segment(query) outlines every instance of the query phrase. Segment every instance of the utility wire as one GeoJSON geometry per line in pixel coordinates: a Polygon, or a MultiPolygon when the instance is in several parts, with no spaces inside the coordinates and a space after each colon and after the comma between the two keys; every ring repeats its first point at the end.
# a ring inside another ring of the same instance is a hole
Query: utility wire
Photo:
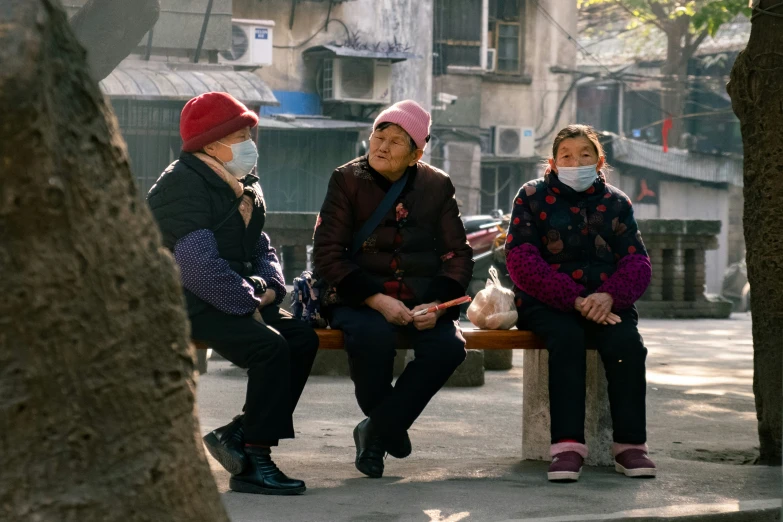
{"type": "MultiPolygon", "coordinates": [[[[540,3],[539,0],[533,0],[537,7],[541,12],[545,19],[561,32],[566,39],[570,42],[585,56],[593,60],[596,64],[607,72],[610,78],[615,79],[627,87],[627,83],[622,78],[612,71],[595,56],[582,45],[564,28],[552,16],[540,3]]],[[[674,115],[657,103],[649,99],[636,91],[629,89],[630,92],[649,105],[659,110],[669,117],[674,119],[674,115]]]]}

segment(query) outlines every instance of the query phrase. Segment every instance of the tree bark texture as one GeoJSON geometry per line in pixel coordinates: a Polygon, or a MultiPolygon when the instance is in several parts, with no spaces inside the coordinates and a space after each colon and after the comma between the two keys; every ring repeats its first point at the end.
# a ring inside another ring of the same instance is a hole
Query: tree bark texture
{"type": "Polygon", "coordinates": [[[194,350],[189,344],[188,324],[172,257],[163,249],[156,226],[144,202],[139,201],[116,122],[87,68],[84,49],[79,45],[59,3],[48,0],[3,0],[0,14],[0,196],[0,428],[0,520],[53,522],[144,521],[227,521],[201,442],[195,406],[194,350]]]}
{"type": "Polygon", "coordinates": [[[689,61],[693,54],[688,48],[686,40],[689,29],[690,17],[682,16],[677,19],[669,22],[664,25],[667,38],[667,58],[661,69],[662,74],[671,78],[662,82],[663,90],[661,97],[664,113],[662,117],[673,116],[672,125],[668,135],[668,143],[670,147],[680,147],[680,138],[683,132],[684,124],[682,117],[686,112],[686,103],[688,96],[687,71],[689,61]]]}
{"type": "MultiPolygon", "coordinates": [[[[766,464],[781,464],[781,426],[783,355],[783,138],[783,23],[783,19],[762,15],[754,20],[747,48],[740,53],[733,67],[728,87],[733,109],[740,121],[744,148],[744,231],[747,248],[747,263],[751,292],[751,307],[753,311],[754,370],[753,384],[757,413],[760,448],[760,462],[766,464]]],[[[768,8],[778,0],[762,0],[761,8],[768,8]]]]}
{"type": "Polygon", "coordinates": [[[94,77],[98,82],[109,75],[116,66],[136,48],[145,34],[154,26],[158,19],[160,8],[159,0],[90,0],[71,18],[71,24],[79,41],[87,50],[87,59],[94,77]]]}

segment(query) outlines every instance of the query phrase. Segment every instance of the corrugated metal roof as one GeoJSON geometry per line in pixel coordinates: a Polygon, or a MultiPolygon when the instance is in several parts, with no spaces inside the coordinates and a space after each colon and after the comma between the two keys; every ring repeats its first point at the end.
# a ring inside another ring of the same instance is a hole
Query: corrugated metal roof
{"type": "MultiPolygon", "coordinates": [[[[657,28],[640,27],[630,31],[623,30],[612,34],[599,34],[586,38],[580,38],[579,42],[595,59],[578,52],[577,58],[580,68],[600,68],[595,58],[604,66],[611,68],[625,64],[666,60],[667,36],[657,28]]],[[[747,44],[750,35],[751,23],[746,17],[739,15],[736,19],[721,26],[714,37],[707,37],[694,54],[700,56],[729,52],[741,51],[747,44]]]]}
{"type": "Polygon", "coordinates": [[[369,130],[371,126],[371,122],[363,122],[340,120],[336,120],[324,117],[306,117],[282,114],[272,118],[261,117],[259,121],[259,128],[266,129],[293,130],[369,130]]]}
{"type": "Polygon", "coordinates": [[[333,45],[320,45],[309,48],[302,53],[306,56],[315,56],[319,55],[345,57],[349,57],[375,59],[386,59],[390,60],[394,63],[418,57],[413,53],[398,51],[391,51],[356,49],[348,47],[333,45]]]}
{"type": "Polygon", "coordinates": [[[714,156],[694,153],[684,150],[670,148],[668,153],[664,153],[661,146],[623,138],[618,138],[613,143],[614,160],[620,162],[657,171],[669,175],[692,180],[713,183],[726,183],[741,187],[743,183],[743,161],[737,158],[722,156],[714,156]]]}
{"type": "Polygon", "coordinates": [[[269,87],[255,74],[244,71],[234,71],[231,67],[219,66],[209,67],[205,66],[185,68],[185,64],[178,66],[172,64],[149,62],[128,63],[124,62],[99,84],[102,90],[109,97],[151,100],[186,100],[203,93],[214,91],[227,92],[244,103],[254,105],[280,105],[269,87]]]}

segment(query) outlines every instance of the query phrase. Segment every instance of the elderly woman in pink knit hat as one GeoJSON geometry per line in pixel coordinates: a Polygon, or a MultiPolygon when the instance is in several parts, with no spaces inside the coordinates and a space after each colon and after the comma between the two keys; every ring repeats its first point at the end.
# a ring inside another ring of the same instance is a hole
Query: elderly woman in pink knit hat
{"type": "Polygon", "coordinates": [[[389,107],[375,119],[368,154],[336,169],[332,175],[314,234],[314,263],[317,273],[336,290],[329,311],[332,327],[343,331],[358,403],[367,418],[354,428],[357,470],[371,477],[382,477],[385,453],[401,459],[412,453],[407,430],[465,357],[465,342],[456,323],[458,308],[415,314],[464,295],[473,269],[472,252],[459,214],[454,186],[447,174],[421,161],[429,136],[431,115],[414,101],[406,100],[389,107]],[[392,387],[396,341],[405,337],[415,352],[415,357],[392,387]]]}

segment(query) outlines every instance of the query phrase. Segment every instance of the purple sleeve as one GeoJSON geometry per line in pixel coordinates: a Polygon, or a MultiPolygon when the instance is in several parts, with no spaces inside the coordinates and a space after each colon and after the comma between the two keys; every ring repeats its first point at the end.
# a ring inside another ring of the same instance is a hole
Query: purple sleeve
{"type": "Polygon", "coordinates": [[[256,246],[252,259],[253,271],[254,275],[262,278],[268,287],[275,291],[276,297],[274,304],[279,305],[283,300],[286,295],[285,281],[280,263],[276,255],[276,250],[271,246],[269,237],[266,233],[262,233],[256,246]]]}
{"type": "Polygon", "coordinates": [[[551,307],[565,311],[573,310],[575,301],[586,288],[575,282],[570,276],[558,272],[550,266],[542,257],[537,247],[529,243],[525,243],[509,251],[507,257],[507,267],[512,280],[519,289],[534,298],[551,307]]]}
{"type": "Polygon", "coordinates": [[[254,296],[254,288],[237,273],[231,269],[227,261],[219,257],[218,247],[213,232],[204,228],[188,234],[177,241],[174,250],[174,257],[180,269],[181,280],[184,287],[201,299],[210,304],[222,312],[233,315],[246,315],[252,313],[259,305],[261,301],[254,296]]]}
{"type": "Polygon", "coordinates": [[[646,254],[632,254],[621,258],[617,264],[617,269],[595,292],[600,293],[609,293],[614,301],[614,310],[622,310],[630,308],[644,293],[650,283],[652,270],[649,258],[646,254]]]}

